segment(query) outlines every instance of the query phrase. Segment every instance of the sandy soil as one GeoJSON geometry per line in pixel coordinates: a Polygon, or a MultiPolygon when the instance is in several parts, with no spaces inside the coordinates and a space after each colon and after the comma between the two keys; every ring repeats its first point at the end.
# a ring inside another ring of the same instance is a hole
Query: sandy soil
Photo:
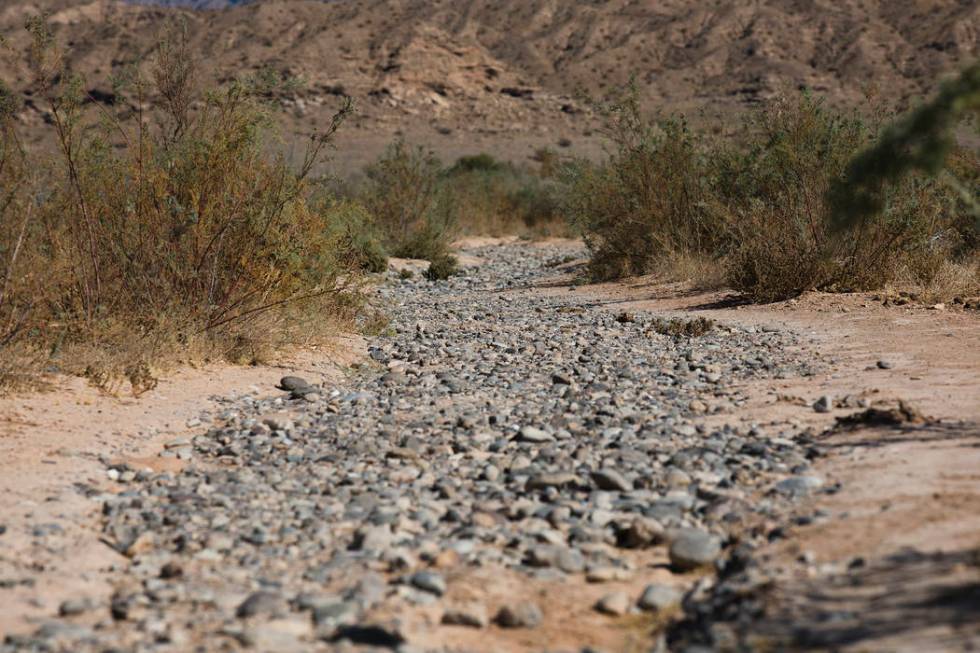
{"type": "Polygon", "coordinates": [[[100,541],[99,523],[86,494],[124,490],[107,477],[105,461],[127,462],[135,469],[175,470],[187,462],[168,452],[168,447],[192,437],[204,427],[199,425],[202,417],[220,412],[218,397],[280,394],[274,387],[283,375],[299,374],[313,383],[329,384],[340,379],[351,364],[356,364],[366,349],[361,338],[344,338],[319,351],[306,350],[292,354],[275,365],[254,367],[213,366],[203,369],[188,369],[161,380],[157,388],[136,397],[106,395],[80,379],[55,379],[53,391],[0,399],[0,525],[6,529],[0,536],[0,583],[13,587],[0,614],[0,634],[34,630],[33,620],[51,613],[66,597],[105,597],[110,591],[106,572],[126,559],[100,541]]]}

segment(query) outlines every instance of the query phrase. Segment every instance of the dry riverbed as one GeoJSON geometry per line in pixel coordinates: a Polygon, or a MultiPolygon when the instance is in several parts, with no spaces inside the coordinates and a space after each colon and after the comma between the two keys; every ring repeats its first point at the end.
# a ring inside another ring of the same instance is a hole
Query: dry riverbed
{"type": "Polygon", "coordinates": [[[323,651],[388,648],[475,651],[722,649],[746,642],[755,647],[875,650],[964,650],[979,642],[980,518],[980,320],[976,313],[881,305],[865,295],[814,295],[770,306],[740,306],[724,293],[700,293],[642,278],[626,284],[574,285],[580,245],[561,241],[533,245],[482,240],[464,243],[466,275],[442,283],[391,275],[378,292],[394,319],[390,333],[366,341],[350,340],[269,368],[200,370],[179,374],[137,399],[107,397],[75,381],[49,393],[0,402],[0,632],[7,637],[0,651],[206,650],[323,651]],[[691,337],[665,334],[660,317],[712,318],[715,328],[691,337]],[[835,427],[837,419],[878,407],[897,423],[835,427]],[[273,387],[287,374],[309,383],[286,392],[273,387]]]}

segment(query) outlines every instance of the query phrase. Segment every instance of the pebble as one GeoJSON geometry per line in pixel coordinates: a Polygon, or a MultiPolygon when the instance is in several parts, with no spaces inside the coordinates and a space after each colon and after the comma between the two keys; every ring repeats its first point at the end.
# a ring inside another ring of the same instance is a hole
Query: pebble
{"type": "Polygon", "coordinates": [[[813,403],[813,408],[816,413],[827,413],[831,412],[834,406],[834,398],[830,395],[823,395],[813,403]]]}
{"type": "Polygon", "coordinates": [[[437,596],[442,596],[446,591],[447,587],[446,582],[442,575],[438,573],[430,571],[420,571],[413,574],[410,578],[410,583],[414,586],[424,591],[429,592],[437,596]]]}
{"type": "Polygon", "coordinates": [[[483,605],[470,603],[466,604],[458,605],[448,608],[444,613],[441,620],[443,624],[450,625],[464,626],[475,628],[486,628],[489,624],[489,620],[486,609],[483,605]]]}

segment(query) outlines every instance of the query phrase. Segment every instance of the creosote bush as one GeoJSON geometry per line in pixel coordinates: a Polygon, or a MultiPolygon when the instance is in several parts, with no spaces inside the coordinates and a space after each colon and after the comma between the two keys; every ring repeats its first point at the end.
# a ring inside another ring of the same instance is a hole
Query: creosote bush
{"type": "Polygon", "coordinates": [[[127,85],[141,107],[152,100],[155,110],[128,114],[124,108],[102,108],[96,117],[86,105],[83,80],[61,67],[60,56],[42,19],[27,23],[35,39],[31,54],[38,100],[44,99],[59,148],[57,159],[48,166],[32,164],[30,174],[12,120],[17,98],[6,89],[0,93],[0,355],[8,384],[37,369],[10,362],[27,354],[55,369],[88,375],[104,385],[127,376],[137,391],[152,383],[151,368],[179,358],[224,358],[244,362],[259,360],[277,345],[323,335],[337,327],[322,316],[351,321],[361,302],[352,268],[376,268],[376,260],[350,260],[351,242],[360,236],[339,227],[346,205],[315,208],[308,200],[308,176],[351,107],[348,103],[322,131],[311,136],[299,168],[290,167],[281,156],[268,156],[270,117],[263,100],[282,81],[271,75],[237,81],[201,94],[196,91],[193,62],[180,29],[170,33],[157,49],[149,72],[133,71],[127,85]]]}

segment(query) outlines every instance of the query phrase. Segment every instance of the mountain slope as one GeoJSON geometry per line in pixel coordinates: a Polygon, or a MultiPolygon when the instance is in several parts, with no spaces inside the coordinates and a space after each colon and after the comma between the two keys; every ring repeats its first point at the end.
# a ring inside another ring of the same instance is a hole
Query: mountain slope
{"type": "MultiPolygon", "coordinates": [[[[59,42],[70,44],[70,65],[97,87],[115,70],[149,56],[164,20],[182,16],[208,75],[220,80],[268,66],[305,79],[308,90],[284,100],[293,132],[325,119],[342,92],[357,97],[361,112],[354,132],[381,141],[400,131],[436,141],[488,142],[504,134],[542,143],[590,141],[594,125],[573,97],[579,88],[596,94],[636,79],[649,108],[721,115],[753,104],[781,90],[808,87],[839,102],[857,103],[872,85],[889,102],[900,106],[931,90],[939,78],[977,56],[980,39],[980,4],[971,1],[879,0],[740,0],[735,2],[542,0],[268,0],[217,11],[196,11],[95,0],[84,4],[62,0],[10,1],[0,12],[0,27],[15,53],[27,45],[20,27],[27,16],[46,9],[57,26],[59,42]]],[[[8,54],[0,71],[11,86],[26,88],[29,80],[25,64],[8,54]]]]}

